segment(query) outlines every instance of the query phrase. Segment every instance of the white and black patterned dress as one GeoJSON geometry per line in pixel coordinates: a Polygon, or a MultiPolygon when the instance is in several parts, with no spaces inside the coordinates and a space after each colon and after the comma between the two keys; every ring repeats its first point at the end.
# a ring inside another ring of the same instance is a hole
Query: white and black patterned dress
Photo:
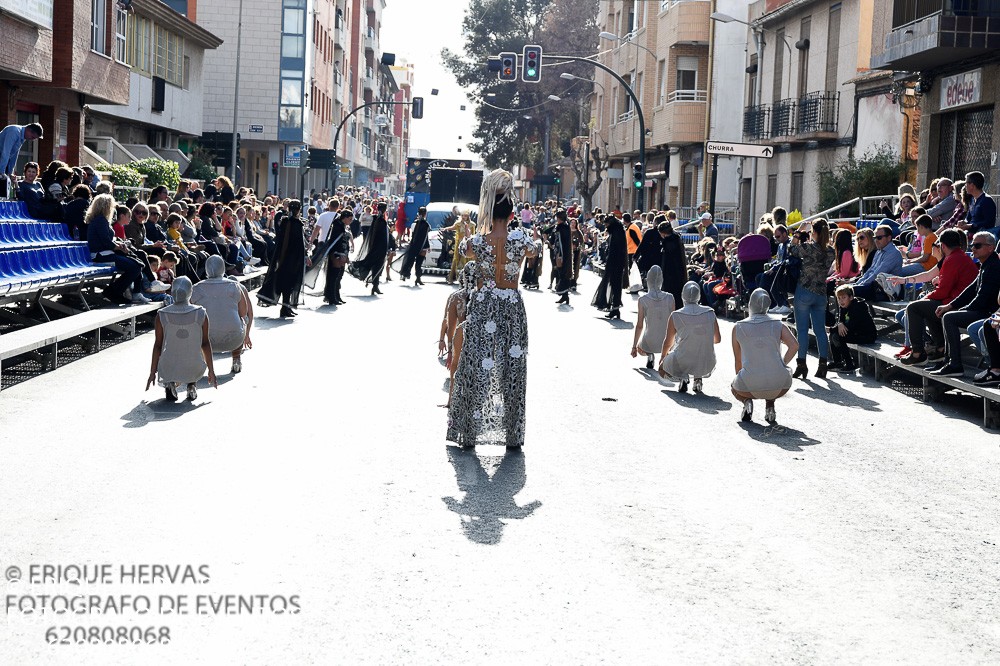
{"type": "Polygon", "coordinates": [[[466,240],[474,252],[481,287],[471,286],[468,308],[464,329],[464,342],[454,381],[455,385],[448,417],[447,439],[460,445],[497,444],[519,447],[523,445],[525,426],[526,361],[528,338],[525,308],[519,290],[498,288],[495,277],[500,270],[509,283],[516,284],[522,260],[535,247],[521,229],[510,232],[504,245],[503,266],[497,266],[497,252],[482,235],[475,235],[466,240]]]}

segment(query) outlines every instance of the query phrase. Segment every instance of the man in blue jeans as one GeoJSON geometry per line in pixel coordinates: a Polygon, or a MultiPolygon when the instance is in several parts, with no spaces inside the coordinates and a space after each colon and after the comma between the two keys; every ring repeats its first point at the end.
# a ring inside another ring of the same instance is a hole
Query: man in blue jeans
{"type": "Polygon", "coordinates": [[[973,256],[980,264],[978,276],[961,294],[949,303],[937,308],[936,313],[942,320],[946,345],[945,358],[942,364],[928,371],[933,375],[945,377],[964,377],[964,369],[961,358],[961,329],[982,319],[988,318],[997,308],[998,298],[1000,294],[1000,258],[996,253],[996,239],[990,232],[980,231],[974,236],[971,246],[973,256]]]}

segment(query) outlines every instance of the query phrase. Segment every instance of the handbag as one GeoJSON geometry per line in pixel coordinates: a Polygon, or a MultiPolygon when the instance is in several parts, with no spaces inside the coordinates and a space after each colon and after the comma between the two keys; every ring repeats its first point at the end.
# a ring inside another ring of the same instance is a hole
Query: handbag
{"type": "Polygon", "coordinates": [[[330,255],[329,261],[332,267],[337,269],[341,269],[345,267],[347,263],[347,256],[338,254],[330,255]]]}

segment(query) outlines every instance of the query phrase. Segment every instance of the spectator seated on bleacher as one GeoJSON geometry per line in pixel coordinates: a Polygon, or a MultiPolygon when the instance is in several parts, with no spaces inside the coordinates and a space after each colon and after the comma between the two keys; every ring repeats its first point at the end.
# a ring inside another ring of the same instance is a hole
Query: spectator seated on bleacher
{"type": "Polygon", "coordinates": [[[92,194],[90,187],[85,184],[79,184],[72,189],[73,198],[63,206],[63,220],[68,227],[70,238],[78,241],[86,239],[86,231],[85,218],[91,202],[92,194]]]}
{"type": "Polygon", "coordinates": [[[829,329],[831,363],[828,368],[846,372],[854,372],[858,367],[846,344],[869,344],[875,341],[877,336],[876,327],[868,305],[864,300],[855,297],[853,288],[849,285],[841,285],[835,292],[839,308],[837,324],[829,329]]]}
{"type": "Polygon", "coordinates": [[[926,211],[934,220],[934,229],[950,219],[959,203],[954,187],[953,181],[948,178],[940,178],[937,182],[937,202],[926,211]]]}
{"type": "Polygon", "coordinates": [[[996,310],[1000,293],[1000,258],[996,253],[996,239],[990,232],[978,232],[974,237],[971,246],[974,258],[979,261],[980,267],[976,279],[952,301],[937,308],[936,314],[941,317],[945,336],[945,357],[940,365],[929,371],[934,375],[948,377],[964,377],[960,346],[962,329],[979,320],[988,318],[996,310]]]}
{"type": "Polygon", "coordinates": [[[923,297],[908,304],[904,312],[903,324],[906,330],[907,344],[898,356],[905,365],[922,366],[931,361],[938,361],[944,357],[944,333],[941,320],[935,311],[943,304],[953,302],[976,278],[978,268],[972,259],[965,252],[964,234],[956,229],[947,229],[941,233],[937,249],[941,255],[941,261],[928,271],[913,276],[891,278],[894,284],[937,282],[935,288],[923,297]],[[931,347],[927,347],[925,343],[925,331],[929,333],[931,347]]]}
{"type": "MultiPolygon", "coordinates": [[[[991,316],[982,329],[984,341],[991,359],[1000,359],[1000,336],[998,336],[998,327],[1000,327],[1000,310],[991,316]]],[[[973,383],[980,386],[1000,386],[1000,363],[993,360],[988,368],[974,377],[973,383]]]]}
{"type": "Polygon", "coordinates": [[[995,238],[1000,238],[1000,229],[997,225],[997,208],[995,200],[983,190],[985,183],[985,176],[977,171],[966,174],[966,190],[973,199],[965,223],[958,225],[958,227],[972,234],[982,231],[987,231],[993,234],[995,238]]]}
{"type": "MultiPolygon", "coordinates": [[[[903,265],[897,275],[907,277],[919,274],[932,269],[937,264],[937,260],[932,256],[932,249],[938,237],[932,230],[933,222],[931,217],[925,214],[916,219],[916,229],[909,247],[900,246],[899,250],[903,256],[903,265]]],[[[885,289],[887,285],[883,283],[883,287],[891,296],[895,287],[888,285],[891,289],[885,289]]]]}
{"type": "Polygon", "coordinates": [[[20,200],[24,202],[31,217],[38,219],[59,219],[52,217],[51,204],[45,203],[45,191],[38,179],[39,165],[34,162],[28,162],[25,166],[23,172],[23,178],[18,184],[17,195],[20,200]]]}
{"type": "Polygon", "coordinates": [[[912,222],[912,211],[916,204],[916,200],[912,185],[905,183],[899,187],[899,201],[894,211],[886,200],[880,201],[880,211],[884,218],[880,223],[890,226],[893,230],[893,236],[899,235],[899,228],[909,226],[912,222]]]}
{"type": "Polygon", "coordinates": [[[890,276],[898,275],[903,265],[902,255],[892,242],[892,229],[888,225],[880,224],[874,232],[875,251],[871,266],[859,276],[850,282],[854,288],[855,296],[870,301],[890,300],[888,296],[875,280],[879,274],[886,274],[890,276]]]}
{"type": "Polygon", "coordinates": [[[143,266],[137,258],[129,255],[128,243],[115,237],[109,218],[114,214],[115,202],[111,194],[102,194],[94,198],[88,211],[85,222],[87,226],[87,241],[93,263],[113,263],[117,274],[110,284],[104,289],[104,295],[110,301],[121,304],[132,301],[138,303],[147,303],[150,301],[141,295],[143,266]],[[132,290],[131,297],[125,292],[132,290]]]}

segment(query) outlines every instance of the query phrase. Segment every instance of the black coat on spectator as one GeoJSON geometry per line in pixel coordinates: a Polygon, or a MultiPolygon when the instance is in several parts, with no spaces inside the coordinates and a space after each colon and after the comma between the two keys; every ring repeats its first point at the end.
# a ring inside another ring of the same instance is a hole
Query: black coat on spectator
{"type": "Polygon", "coordinates": [[[844,342],[864,344],[875,342],[877,335],[876,326],[867,303],[864,299],[854,297],[848,307],[839,309],[838,323],[844,324],[848,332],[843,338],[844,342]]]}
{"type": "Polygon", "coordinates": [[[85,223],[85,219],[86,213],[91,203],[91,199],[79,198],[74,198],[65,204],[63,208],[63,219],[69,229],[70,238],[77,240],[86,240],[87,236],[87,231],[85,223]]]}

